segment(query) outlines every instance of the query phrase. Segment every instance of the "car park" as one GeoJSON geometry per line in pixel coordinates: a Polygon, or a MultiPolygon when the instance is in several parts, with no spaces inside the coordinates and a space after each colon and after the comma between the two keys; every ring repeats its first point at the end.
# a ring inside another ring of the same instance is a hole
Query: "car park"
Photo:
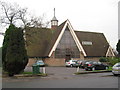
{"type": "Polygon", "coordinates": [[[77,60],[67,60],[65,63],[66,67],[76,67],[77,60]]]}
{"type": "Polygon", "coordinates": [[[33,65],[37,65],[41,67],[45,66],[45,62],[44,64],[43,60],[37,60],[35,64],[33,65]]]}
{"type": "Polygon", "coordinates": [[[114,76],[119,75],[120,75],[120,63],[116,63],[112,68],[112,72],[114,76]]]}
{"type": "Polygon", "coordinates": [[[86,62],[84,66],[85,70],[91,70],[89,71],[100,70],[106,70],[110,67],[109,66],[100,62],[94,61],[88,61],[90,62],[86,62]]]}

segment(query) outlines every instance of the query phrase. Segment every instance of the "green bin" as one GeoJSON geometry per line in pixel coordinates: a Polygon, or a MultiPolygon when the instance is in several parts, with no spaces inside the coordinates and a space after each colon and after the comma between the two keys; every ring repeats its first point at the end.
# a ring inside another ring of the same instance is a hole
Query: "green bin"
{"type": "Polygon", "coordinates": [[[32,67],[33,71],[33,74],[39,74],[40,72],[40,67],[39,66],[34,64],[32,67]]]}

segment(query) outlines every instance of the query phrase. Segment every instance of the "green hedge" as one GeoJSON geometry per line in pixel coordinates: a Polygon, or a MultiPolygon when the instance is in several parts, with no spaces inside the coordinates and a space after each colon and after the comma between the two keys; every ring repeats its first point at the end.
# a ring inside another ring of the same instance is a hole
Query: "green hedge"
{"type": "Polygon", "coordinates": [[[118,57],[102,57],[98,60],[101,62],[106,62],[107,63],[111,66],[112,66],[117,63],[120,62],[120,58],[118,57]]]}

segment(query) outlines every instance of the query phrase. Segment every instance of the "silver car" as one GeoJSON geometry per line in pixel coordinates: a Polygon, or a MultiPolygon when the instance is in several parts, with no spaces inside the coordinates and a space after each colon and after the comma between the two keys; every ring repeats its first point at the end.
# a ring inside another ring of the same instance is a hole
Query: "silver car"
{"type": "Polygon", "coordinates": [[[67,60],[65,63],[66,67],[75,67],[77,60],[67,60]]]}
{"type": "Polygon", "coordinates": [[[112,72],[114,76],[115,75],[116,77],[116,75],[120,75],[120,63],[116,63],[112,68],[112,72]]]}

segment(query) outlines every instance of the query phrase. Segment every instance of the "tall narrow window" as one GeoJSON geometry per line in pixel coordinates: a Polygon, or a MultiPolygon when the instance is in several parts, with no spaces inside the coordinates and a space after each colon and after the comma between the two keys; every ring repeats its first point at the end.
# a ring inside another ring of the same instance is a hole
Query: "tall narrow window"
{"type": "Polygon", "coordinates": [[[58,58],[66,58],[66,56],[69,56],[69,58],[79,58],[80,57],[80,53],[76,44],[70,32],[68,26],[65,30],[65,32],[64,32],[62,37],[55,51],[55,57],[58,58]]]}

